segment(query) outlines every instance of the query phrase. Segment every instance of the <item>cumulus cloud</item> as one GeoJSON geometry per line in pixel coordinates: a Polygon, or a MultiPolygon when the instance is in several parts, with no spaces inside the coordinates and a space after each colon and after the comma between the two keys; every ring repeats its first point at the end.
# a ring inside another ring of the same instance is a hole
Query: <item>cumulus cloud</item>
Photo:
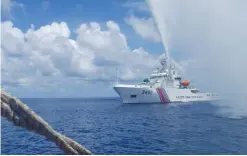
{"type": "Polygon", "coordinates": [[[1,34],[2,42],[1,46],[2,58],[1,62],[2,66],[2,85],[10,87],[11,83],[13,87],[20,86],[25,87],[30,86],[35,87],[39,87],[48,83],[61,85],[59,82],[55,83],[53,81],[65,81],[66,79],[72,83],[71,78],[78,78],[81,80],[89,80],[102,81],[115,79],[116,75],[116,67],[119,68],[119,78],[122,80],[130,80],[139,79],[148,76],[157,63],[157,58],[151,55],[142,48],[132,49],[128,46],[127,38],[121,31],[117,23],[110,21],[106,22],[107,30],[102,30],[101,25],[96,22],[84,23],[79,26],[75,31],[76,35],[75,39],[71,39],[71,32],[66,22],[57,23],[57,22],[35,29],[33,25],[25,32],[18,28],[10,21],[1,22],[1,34]]]}
{"type": "Polygon", "coordinates": [[[144,18],[136,17],[135,15],[131,15],[125,19],[126,23],[132,26],[136,33],[142,37],[143,38],[149,40],[153,42],[158,43],[160,42],[160,35],[157,30],[155,24],[152,17],[147,18],[143,17],[144,18]]]}

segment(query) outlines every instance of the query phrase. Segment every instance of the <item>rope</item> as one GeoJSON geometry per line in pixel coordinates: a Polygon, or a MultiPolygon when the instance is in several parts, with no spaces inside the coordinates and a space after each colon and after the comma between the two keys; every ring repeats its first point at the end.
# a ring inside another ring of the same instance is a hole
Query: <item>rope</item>
{"type": "Polygon", "coordinates": [[[44,136],[48,139],[52,141],[62,150],[67,154],[72,155],[91,155],[92,153],[84,147],[75,141],[57,132],[45,121],[39,116],[35,113],[25,104],[18,99],[7,93],[1,90],[1,116],[2,116],[6,118],[10,121],[16,126],[22,127],[39,134],[44,136]]]}

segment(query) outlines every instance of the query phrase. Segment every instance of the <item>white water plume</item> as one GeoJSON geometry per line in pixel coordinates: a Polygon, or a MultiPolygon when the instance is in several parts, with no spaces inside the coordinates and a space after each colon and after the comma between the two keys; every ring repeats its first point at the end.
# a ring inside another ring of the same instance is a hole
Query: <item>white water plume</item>
{"type": "Polygon", "coordinates": [[[169,54],[175,58],[179,55],[189,60],[186,69],[186,77],[190,78],[192,82],[195,82],[197,86],[205,90],[216,92],[220,92],[227,100],[222,101],[218,106],[220,106],[220,112],[231,117],[247,117],[247,34],[247,0],[208,0],[204,1],[194,0],[147,0],[147,1],[160,33],[161,33],[162,41],[165,47],[169,47],[169,54]]]}

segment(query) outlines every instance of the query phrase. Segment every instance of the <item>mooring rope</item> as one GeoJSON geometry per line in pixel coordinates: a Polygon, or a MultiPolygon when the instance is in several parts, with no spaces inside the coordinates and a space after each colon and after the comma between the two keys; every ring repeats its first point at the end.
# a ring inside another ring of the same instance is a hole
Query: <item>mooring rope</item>
{"type": "Polygon", "coordinates": [[[25,104],[15,97],[1,90],[1,116],[5,117],[6,118],[10,121],[14,123],[15,126],[17,126],[25,128],[30,131],[32,131],[39,134],[44,136],[48,139],[54,142],[61,149],[67,154],[86,155],[91,155],[92,153],[83,146],[78,143],[75,141],[59,133],[52,128],[48,123],[35,113],[25,104]]]}

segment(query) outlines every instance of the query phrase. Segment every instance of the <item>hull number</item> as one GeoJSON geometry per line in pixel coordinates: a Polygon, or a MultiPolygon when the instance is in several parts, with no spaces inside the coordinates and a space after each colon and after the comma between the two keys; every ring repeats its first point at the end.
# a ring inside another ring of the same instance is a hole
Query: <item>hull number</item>
{"type": "Polygon", "coordinates": [[[147,95],[152,95],[152,92],[154,91],[148,90],[142,90],[142,94],[147,95]]]}

